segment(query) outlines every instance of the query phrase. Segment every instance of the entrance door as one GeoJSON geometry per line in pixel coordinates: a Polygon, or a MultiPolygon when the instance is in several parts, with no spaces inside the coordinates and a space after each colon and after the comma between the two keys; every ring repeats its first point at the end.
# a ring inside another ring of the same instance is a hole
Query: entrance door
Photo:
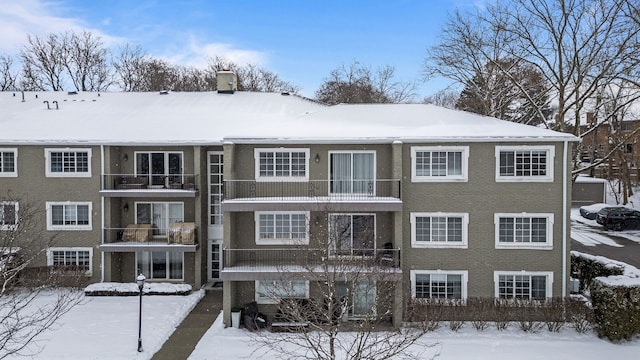
{"type": "Polygon", "coordinates": [[[330,155],[330,194],[364,194],[375,195],[375,152],[332,152],[330,155]]]}
{"type": "Polygon", "coordinates": [[[208,243],[208,281],[220,281],[220,272],[222,268],[222,240],[209,240],[208,243]]]}

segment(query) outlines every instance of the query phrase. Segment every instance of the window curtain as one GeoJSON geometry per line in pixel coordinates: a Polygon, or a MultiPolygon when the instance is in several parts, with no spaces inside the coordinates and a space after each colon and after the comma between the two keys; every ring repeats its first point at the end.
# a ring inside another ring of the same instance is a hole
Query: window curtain
{"type": "Polygon", "coordinates": [[[331,156],[331,193],[351,193],[351,154],[347,153],[333,153],[331,156]]]}
{"type": "Polygon", "coordinates": [[[374,161],[373,162],[374,155],[371,153],[355,153],[353,156],[353,193],[369,193],[374,194],[375,192],[373,185],[374,161]]]}

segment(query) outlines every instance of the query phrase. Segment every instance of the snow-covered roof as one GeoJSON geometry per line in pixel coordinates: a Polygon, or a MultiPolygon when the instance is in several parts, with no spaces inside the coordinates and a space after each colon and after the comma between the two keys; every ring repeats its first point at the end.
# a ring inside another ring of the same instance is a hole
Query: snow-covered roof
{"type": "Polygon", "coordinates": [[[379,104],[326,106],[301,97],[276,93],[237,92],[233,94],[221,94],[214,92],[179,92],[162,95],[158,93],[90,93],[69,94],[65,92],[28,92],[23,95],[19,92],[0,92],[0,144],[177,144],[220,144],[225,141],[242,142],[264,142],[283,141],[309,143],[314,142],[391,142],[397,140],[408,141],[576,141],[572,135],[425,104],[379,104]]]}

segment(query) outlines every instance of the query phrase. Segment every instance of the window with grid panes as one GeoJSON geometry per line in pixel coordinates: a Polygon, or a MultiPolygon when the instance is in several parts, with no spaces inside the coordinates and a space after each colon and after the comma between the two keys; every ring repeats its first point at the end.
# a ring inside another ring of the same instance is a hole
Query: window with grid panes
{"type": "Polygon", "coordinates": [[[47,163],[46,176],[57,176],[61,177],[68,176],[75,176],[90,177],[90,163],[91,153],[90,149],[46,149],[47,163]]]}
{"type": "Polygon", "coordinates": [[[304,179],[308,177],[307,170],[309,153],[309,149],[255,149],[257,165],[256,179],[265,178],[292,179],[304,179]]]}
{"type": "Polygon", "coordinates": [[[454,213],[450,214],[436,213],[411,213],[412,237],[412,246],[452,246],[456,247],[466,246],[467,242],[467,231],[468,215],[465,213],[454,213]]]}
{"type": "Polygon", "coordinates": [[[547,275],[511,274],[500,274],[498,277],[498,297],[502,299],[516,299],[541,300],[551,296],[547,293],[547,275]]]}
{"type": "Polygon", "coordinates": [[[304,244],[308,243],[308,227],[307,222],[308,216],[308,212],[256,212],[256,244],[304,244]]]}
{"type": "Polygon", "coordinates": [[[17,149],[13,148],[0,148],[0,177],[17,177],[17,161],[16,163],[17,155],[17,149]]]}

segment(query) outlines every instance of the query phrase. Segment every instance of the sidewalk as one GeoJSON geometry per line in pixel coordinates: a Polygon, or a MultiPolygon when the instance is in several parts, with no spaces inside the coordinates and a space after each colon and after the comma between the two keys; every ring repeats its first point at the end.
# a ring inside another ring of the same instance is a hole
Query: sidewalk
{"type": "Polygon", "coordinates": [[[187,359],[201,338],[211,326],[220,312],[222,307],[222,289],[206,290],[205,295],[178,327],[157,353],[152,358],[152,360],[174,360],[187,359]]]}

